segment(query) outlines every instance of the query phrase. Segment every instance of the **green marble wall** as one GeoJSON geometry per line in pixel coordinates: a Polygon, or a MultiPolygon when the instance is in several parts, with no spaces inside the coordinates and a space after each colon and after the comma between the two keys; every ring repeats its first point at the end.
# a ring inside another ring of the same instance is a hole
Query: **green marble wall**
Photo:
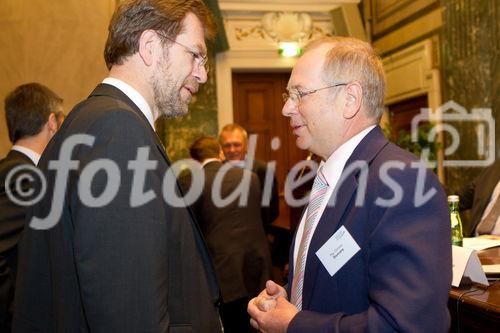
{"type": "Polygon", "coordinates": [[[185,116],[173,119],[159,119],[155,124],[157,133],[164,144],[166,148],[168,155],[172,162],[189,157],[189,147],[196,139],[204,135],[209,135],[216,136],[218,132],[217,107],[216,85],[213,55],[210,60],[210,65],[211,69],[209,73],[207,82],[199,87],[201,88],[194,97],[192,102],[189,107],[189,113],[185,116]]]}
{"type": "MultiPolygon", "coordinates": [[[[442,45],[443,102],[453,100],[462,105],[470,112],[471,108],[490,108],[497,123],[494,143],[497,156],[499,156],[500,140],[500,110],[500,69],[499,65],[500,41],[500,0],[439,0],[443,8],[443,27],[441,37],[442,45]]],[[[477,152],[476,129],[467,122],[461,122],[456,125],[461,136],[460,145],[456,153],[448,158],[459,159],[467,159],[482,158],[477,152]]],[[[482,169],[470,167],[449,167],[445,169],[448,192],[455,192],[464,184],[473,179],[482,169]]]]}
{"type": "Polygon", "coordinates": [[[173,119],[160,119],[155,124],[157,132],[165,146],[170,159],[174,162],[180,159],[189,158],[189,146],[198,138],[205,135],[215,136],[218,134],[217,103],[215,71],[215,63],[214,59],[216,53],[226,51],[229,47],[225,32],[221,13],[217,0],[203,0],[214,15],[217,26],[217,34],[214,42],[208,46],[209,50],[209,62],[211,70],[209,73],[207,82],[202,86],[190,105],[188,114],[184,117],[173,119]]]}

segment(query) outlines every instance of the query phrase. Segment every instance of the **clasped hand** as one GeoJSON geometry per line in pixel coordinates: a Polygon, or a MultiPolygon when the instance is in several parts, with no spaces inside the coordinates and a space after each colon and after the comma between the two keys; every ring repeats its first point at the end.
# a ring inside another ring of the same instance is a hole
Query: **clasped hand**
{"type": "Polygon", "coordinates": [[[294,305],[287,301],[287,294],[285,289],[274,282],[270,280],[266,282],[266,288],[256,297],[249,301],[247,310],[251,317],[250,324],[256,329],[264,333],[285,333],[291,320],[299,311],[294,305]]]}

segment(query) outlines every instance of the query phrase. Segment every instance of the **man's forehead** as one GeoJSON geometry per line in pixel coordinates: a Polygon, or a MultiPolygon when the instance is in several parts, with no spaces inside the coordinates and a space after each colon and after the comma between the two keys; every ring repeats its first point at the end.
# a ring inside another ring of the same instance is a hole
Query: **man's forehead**
{"type": "Polygon", "coordinates": [[[222,135],[221,135],[224,141],[243,141],[243,135],[240,130],[236,129],[235,129],[231,131],[226,131],[222,132],[222,135]]]}
{"type": "Polygon", "coordinates": [[[198,50],[206,55],[207,51],[205,40],[205,31],[202,23],[198,17],[194,14],[192,12],[188,12],[184,18],[181,23],[182,27],[180,32],[178,38],[189,44],[189,46],[198,50]]]}
{"type": "Polygon", "coordinates": [[[318,47],[313,49],[306,52],[297,62],[292,71],[290,79],[288,83],[287,90],[299,90],[310,87],[311,83],[321,81],[321,74],[323,70],[323,63],[324,57],[327,51],[326,48],[318,47]]]}

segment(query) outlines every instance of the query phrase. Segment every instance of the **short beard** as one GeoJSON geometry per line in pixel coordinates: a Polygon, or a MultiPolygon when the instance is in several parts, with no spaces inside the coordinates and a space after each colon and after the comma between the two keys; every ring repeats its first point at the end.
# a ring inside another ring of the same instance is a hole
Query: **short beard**
{"type": "Polygon", "coordinates": [[[153,113],[158,115],[159,118],[172,118],[184,115],[188,113],[188,105],[181,100],[180,91],[180,87],[175,79],[170,72],[171,65],[166,56],[163,56],[157,64],[157,69],[149,80],[153,90],[153,113]]]}

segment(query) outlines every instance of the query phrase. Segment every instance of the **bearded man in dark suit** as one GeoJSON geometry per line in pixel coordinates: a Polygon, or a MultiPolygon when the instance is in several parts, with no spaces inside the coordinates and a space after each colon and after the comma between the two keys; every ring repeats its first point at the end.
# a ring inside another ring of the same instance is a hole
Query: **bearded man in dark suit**
{"type": "Polygon", "coordinates": [[[38,83],[29,83],[16,87],[5,99],[5,109],[9,138],[13,145],[7,156],[0,161],[0,331],[6,332],[10,331],[12,312],[12,303],[14,299],[14,287],[17,268],[18,244],[25,222],[25,218],[29,203],[37,194],[32,192],[34,183],[29,179],[36,179],[36,166],[45,147],[57,130],[57,123],[55,114],[62,111],[62,99],[47,87],[38,83]]]}
{"type": "Polygon", "coordinates": [[[246,311],[248,301],[259,293],[271,275],[271,261],[267,241],[261,221],[260,206],[261,191],[257,175],[250,171],[222,163],[223,154],[217,139],[210,137],[202,137],[194,142],[190,148],[191,157],[202,164],[204,181],[200,182],[193,181],[193,173],[186,173],[180,180],[185,192],[191,191],[191,187],[202,187],[201,194],[192,206],[201,228],[214,261],[221,288],[223,299],[221,310],[221,315],[226,333],[243,333],[252,331],[249,322],[249,317],[246,311]],[[241,195],[246,198],[241,202],[241,195]]]}
{"type": "Polygon", "coordinates": [[[22,239],[14,318],[14,332],[222,332],[218,313],[219,291],[213,266],[203,239],[190,211],[184,205],[175,179],[168,171],[170,162],[154,128],[154,121],[162,116],[171,117],[186,114],[192,97],[207,79],[205,38],[214,37],[215,26],[212,16],[201,0],[133,0],[120,3],[111,20],[104,54],[110,74],[89,96],[69,113],[58,133],[47,147],[39,166],[45,176],[49,191],[32,209],[30,227],[22,239]]]}

